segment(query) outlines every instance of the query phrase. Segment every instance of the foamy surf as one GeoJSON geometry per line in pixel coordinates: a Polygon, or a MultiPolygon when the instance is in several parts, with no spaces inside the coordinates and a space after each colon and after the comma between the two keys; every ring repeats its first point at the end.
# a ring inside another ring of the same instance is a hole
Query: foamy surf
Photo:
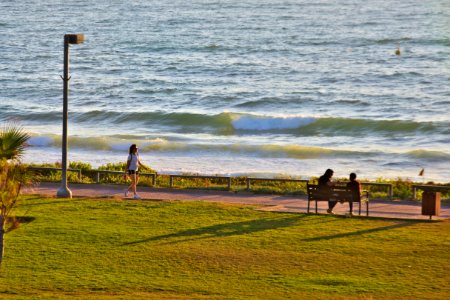
{"type": "Polygon", "coordinates": [[[232,124],[235,129],[240,130],[247,130],[264,131],[275,130],[294,129],[314,123],[316,119],[312,117],[290,116],[283,116],[277,117],[272,116],[252,115],[249,114],[245,115],[237,115],[232,118],[232,124]]]}
{"type": "MultiPolygon", "coordinates": [[[[403,150],[396,148],[391,150],[382,148],[376,149],[372,145],[369,149],[340,146],[335,148],[293,144],[265,144],[253,143],[245,139],[239,139],[233,140],[208,138],[202,135],[200,139],[175,139],[158,137],[154,138],[131,136],[114,135],[110,136],[89,137],[69,136],[68,140],[69,148],[85,151],[95,151],[100,150],[120,153],[127,152],[130,144],[135,143],[139,145],[141,153],[157,153],[185,154],[200,153],[208,155],[222,155],[226,153],[230,155],[252,157],[310,159],[316,158],[351,157],[368,158],[380,155],[418,159],[429,161],[440,161],[447,164],[450,159],[450,152],[437,151],[429,149],[403,150]]],[[[28,142],[29,148],[61,148],[61,135],[33,135],[28,142]]]]}

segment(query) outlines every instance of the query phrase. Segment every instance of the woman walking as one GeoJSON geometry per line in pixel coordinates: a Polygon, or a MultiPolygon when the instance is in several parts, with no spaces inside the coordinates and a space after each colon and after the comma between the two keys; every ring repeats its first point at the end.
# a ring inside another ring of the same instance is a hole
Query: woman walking
{"type": "Polygon", "coordinates": [[[136,187],[138,182],[139,177],[138,168],[140,166],[145,167],[141,162],[139,158],[138,149],[139,148],[135,145],[137,144],[132,144],[129,149],[129,153],[127,161],[126,169],[126,173],[128,174],[131,179],[131,184],[127,189],[125,193],[125,197],[127,197],[131,189],[132,193],[133,191],[134,199],[141,199],[141,198],[137,193],[136,187]]]}

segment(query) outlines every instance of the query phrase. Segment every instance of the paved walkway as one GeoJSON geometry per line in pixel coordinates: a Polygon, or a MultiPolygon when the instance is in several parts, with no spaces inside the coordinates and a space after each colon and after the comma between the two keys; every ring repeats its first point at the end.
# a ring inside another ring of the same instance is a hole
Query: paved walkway
{"type": "MultiPolygon", "coordinates": [[[[305,213],[307,210],[307,198],[304,196],[286,196],[278,195],[256,194],[244,192],[213,191],[182,189],[170,189],[160,188],[138,187],[138,191],[143,201],[148,200],[160,200],[173,201],[177,200],[218,202],[255,205],[260,206],[258,209],[267,211],[288,212],[300,212],[305,213]]],[[[410,219],[420,219],[425,220],[430,217],[421,215],[421,203],[413,201],[392,201],[370,200],[370,217],[376,217],[410,219]]],[[[95,184],[70,184],[69,187],[74,197],[114,198],[135,201],[131,198],[124,198],[125,186],[119,185],[95,184]]],[[[60,184],[58,183],[41,183],[40,185],[31,189],[24,190],[23,193],[30,194],[36,194],[54,197],[60,184]]],[[[450,204],[441,204],[441,212],[439,217],[433,216],[432,219],[450,219],[450,204]]],[[[348,211],[348,203],[341,204],[337,203],[335,210],[337,215],[345,215],[348,211]]],[[[327,202],[319,202],[319,213],[326,213],[327,202]]],[[[358,205],[354,204],[354,212],[357,213],[358,205]]],[[[311,202],[311,212],[314,212],[314,204],[311,202]]],[[[365,210],[365,205],[362,206],[362,216],[365,210]]]]}

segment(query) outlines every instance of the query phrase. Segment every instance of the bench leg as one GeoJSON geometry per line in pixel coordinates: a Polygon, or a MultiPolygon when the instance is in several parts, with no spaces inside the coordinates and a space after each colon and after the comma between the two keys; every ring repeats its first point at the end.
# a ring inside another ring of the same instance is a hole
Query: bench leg
{"type": "Polygon", "coordinates": [[[366,216],[369,216],[369,202],[367,199],[366,206],[366,216]]]}
{"type": "Polygon", "coordinates": [[[311,212],[310,211],[310,200],[308,199],[307,209],[307,213],[311,212]]]}
{"type": "Polygon", "coordinates": [[[361,215],[361,201],[359,201],[359,215],[361,215]]]}
{"type": "Polygon", "coordinates": [[[316,199],[315,201],[315,212],[317,215],[318,211],[318,204],[316,199]]]}

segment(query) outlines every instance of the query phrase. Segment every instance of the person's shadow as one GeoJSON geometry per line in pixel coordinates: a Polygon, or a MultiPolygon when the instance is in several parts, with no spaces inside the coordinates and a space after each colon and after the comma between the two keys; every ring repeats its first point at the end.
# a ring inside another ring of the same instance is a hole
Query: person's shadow
{"type": "Polygon", "coordinates": [[[386,226],[361,230],[354,231],[350,232],[334,234],[332,235],[320,236],[308,238],[303,239],[303,241],[311,242],[325,240],[329,240],[333,239],[344,238],[353,236],[357,236],[383,231],[399,228],[410,226],[420,222],[422,221],[408,221],[410,220],[386,226]]]}
{"type": "Polygon", "coordinates": [[[247,234],[256,232],[292,226],[293,225],[302,218],[306,217],[306,215],[297,215],[286,218],[277,218],[252,220],[240,222],[225,223],[199,228],[183,230],[176,233],[161,235],[135,241],[133,241],[122,244],[122,246],[155,241],[164,241],[167,243],[177,243],[195,240],[219,237],[224,237],[247,234]]]}

